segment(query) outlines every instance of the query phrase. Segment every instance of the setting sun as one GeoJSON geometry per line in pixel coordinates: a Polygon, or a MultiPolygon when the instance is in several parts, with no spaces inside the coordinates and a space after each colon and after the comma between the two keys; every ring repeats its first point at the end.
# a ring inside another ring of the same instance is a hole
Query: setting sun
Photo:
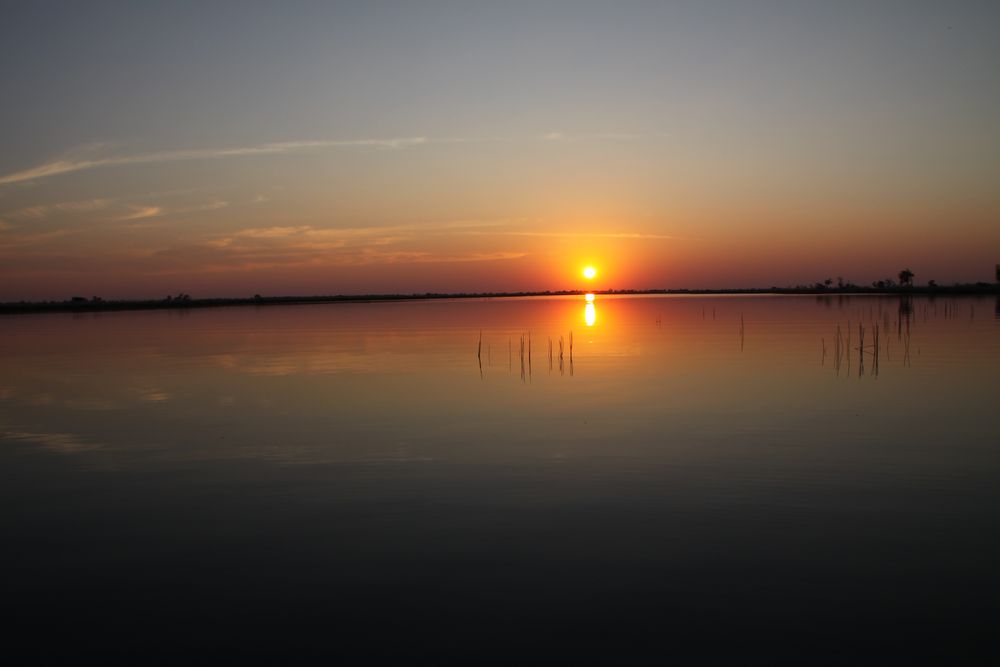
{"type": "Polygon", "coordinates": [[[595,278],[597,274],[597,270],[592,266],[588,266],[583,269],[583,275],[587,280],[591,280],[595,278]]]}

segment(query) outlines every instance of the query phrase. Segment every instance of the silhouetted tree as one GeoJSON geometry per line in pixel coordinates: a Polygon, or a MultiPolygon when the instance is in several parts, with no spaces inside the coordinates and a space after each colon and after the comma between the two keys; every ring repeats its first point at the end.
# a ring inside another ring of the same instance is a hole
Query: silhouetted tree
{"type": "Polygon", "coordinates": [[[935,281],[934,279],[928,281],[928,287],[933,289],[937,287],[936,279],[935,281]]]}
{"type": "Polygon", "coordinates": [[[907,267],[899,272],[898,276],[899,280],[901,286],[912,286],[913,280],[915,274],[907,267]]]}

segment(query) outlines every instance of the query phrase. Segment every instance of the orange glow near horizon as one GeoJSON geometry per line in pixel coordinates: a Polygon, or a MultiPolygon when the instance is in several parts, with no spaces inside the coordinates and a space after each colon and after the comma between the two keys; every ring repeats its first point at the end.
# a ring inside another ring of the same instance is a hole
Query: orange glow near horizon
{"type": "Polygon", "coordinates": [[[66,193],[42,199],[38,188],[0,192],[0,302],[99,296],[105,299],[154,299],[184,291],[195,298],[348,294],[449,293],[564,291],[594,292],[615,289],[705,289],[808,285],[839,276],[860,286],[895,275],[904,266],[916,271],[916,283],[991,280],[995,264],[989,240],[1000,239],[1000,229],[957,237],[942,229],[929,230],[911,244],[894,242],[890,223],[873,225],[866,248],[851,249],[851,234],[818,235],[784,220],[762,223],[759,210],[747,214],[760,235],[737,235],[724,217],[695,231],[685,210],[675,211],[677,238],[650,223],[552,216],[536,228],[520,220],[472,222],[459,226],[434,222],[382,226],[382,220],[349,227],[313,222],[310,216],[324,204],[274,193],[274,201],[257,203],[236,221],[233,209],[189,193],[161,200],[183,212],[184,224],[177,224],[166,214],[137,219],[130,203],[109,199],[80,200],[66,193]],[[295,212],[289,220],[278,217],[277,210],[295,212]]]}

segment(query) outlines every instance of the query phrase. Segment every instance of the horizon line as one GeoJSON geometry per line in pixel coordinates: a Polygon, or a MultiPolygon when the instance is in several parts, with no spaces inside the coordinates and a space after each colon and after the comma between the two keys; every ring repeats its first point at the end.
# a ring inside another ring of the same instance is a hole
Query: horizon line
{"type": "Polygon", "coordinates": [[[63,300],[14,301],[0,302],[0,312],[9,314],[36,310],[61,311],[84,310],[88,311],[175,308],[251,305],[287,305],[319,303],[464,299],[537,297],[546,296],[578,296],[588,294],[611,296],[672,295],[717,296],[734,295],[872,296],[942,295],[957,296],[975,296],[1000,295],[1000,283],[976,282],[929,286],[851,286],[828,288],[813,286],[787,287],[701,288],[634,288],[598,290],[574,289],[529,291],[473,292],[430,292],[263,296],[258,294],[248,297],[219,296],[195,298],[184,292],[162,298],[107,299],[98,296],[90,297],[73,296],[63,300]]]}

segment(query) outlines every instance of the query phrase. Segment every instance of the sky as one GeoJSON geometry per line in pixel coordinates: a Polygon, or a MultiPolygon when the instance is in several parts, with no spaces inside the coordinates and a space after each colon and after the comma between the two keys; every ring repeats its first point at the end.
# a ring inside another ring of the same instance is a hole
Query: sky
{"type": "Polygon", "coordinates": [[[767,287],[803,284],[839,277],[865,285],[911,267],[918,283],[992,280],[1000,254],[1000,10],[998,2],[808,2],[417,2],[4,2],[0,33],[0,301],[86,297],[159,298],[184,291],[197,297],[224,296],[551,290],[581,288],[581,267],[594,264],[598,289],[767,287]]]}

